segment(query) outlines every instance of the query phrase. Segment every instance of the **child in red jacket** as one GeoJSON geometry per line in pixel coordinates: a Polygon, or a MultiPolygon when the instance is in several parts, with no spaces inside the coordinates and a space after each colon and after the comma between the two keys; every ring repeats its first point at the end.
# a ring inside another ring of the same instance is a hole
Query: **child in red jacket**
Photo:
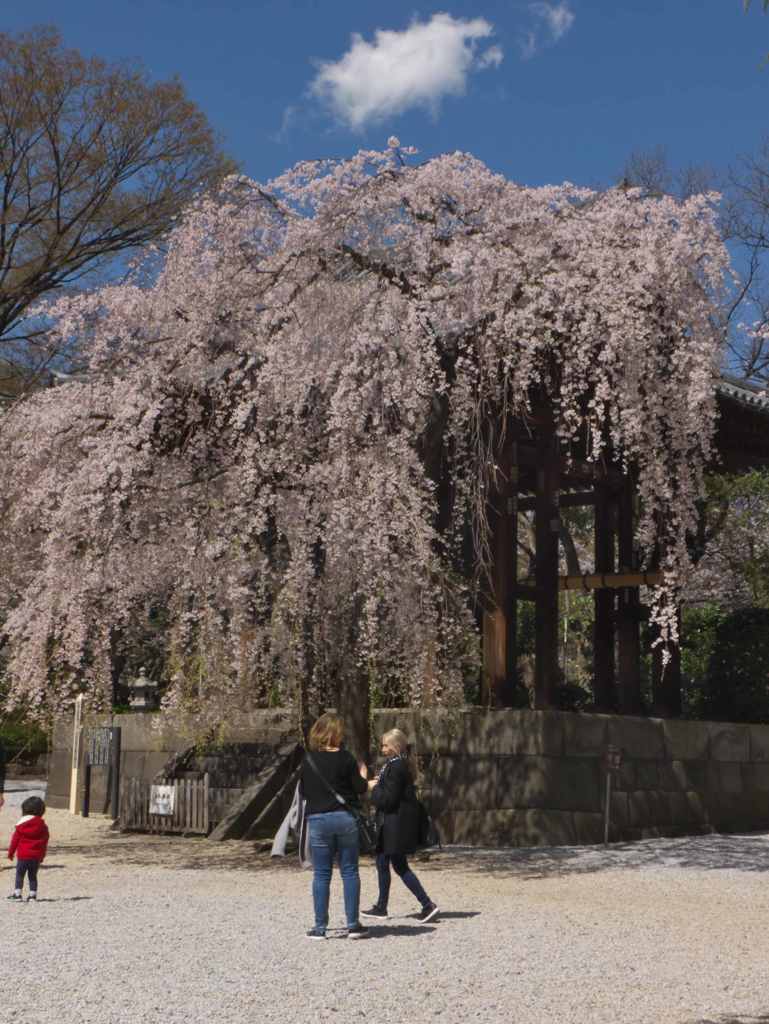
{"type": "Polygon", "coordinates": [[[21,804],[22,816],[15,827],[8,850],[8,859],[12,861],[17,853],[16,879],[14,892],[7,898],[14,900],[21,900],[25,875],[28,875],[29,883],[28,903],[37,899],[37,876],[39,864],[45,859],[49,837],[49,831],[43,819],[46,804],[38,797],[29,797],[21,804]]]}

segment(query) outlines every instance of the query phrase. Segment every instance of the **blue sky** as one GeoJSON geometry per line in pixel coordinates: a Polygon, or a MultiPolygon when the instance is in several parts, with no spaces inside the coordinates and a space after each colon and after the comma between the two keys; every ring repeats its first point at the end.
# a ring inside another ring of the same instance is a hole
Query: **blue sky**
{"type": "Polygon", "coordinates": [[[744,15],[741,0],[585,0],[454,2],[433,6],[341,0],[217,0],[111,0],[33,0],[8,6],[0,17],[0,29],[10,33],[39,24],[57,24],[67,44],[110,59],[138,57],[155,78],[178,73],[247,174],[264,181],[300,158],[347,154],[360,146],[382,148],[391,134],[427,155],[458,149],[468,151],[514,180],[533,185],[568,180],[591,186],[615,181],[629,152],[664,145],[673,164],[707,163],[721,169],[769,136],[769,65],[761,64],[769,49],[769,15],[762,14],[760,0],[744,15]],[[351,51],[353,32],[362,37],[351,51]]]}

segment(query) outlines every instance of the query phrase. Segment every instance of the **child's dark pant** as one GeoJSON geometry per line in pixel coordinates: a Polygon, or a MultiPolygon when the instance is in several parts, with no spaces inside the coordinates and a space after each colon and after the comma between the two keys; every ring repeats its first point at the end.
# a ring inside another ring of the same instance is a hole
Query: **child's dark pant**
{"type": "Polygon", "coordinates": [[[22,890],[25,875],[28,875],[30,892],[37,893],[37,880],[39,861],[31,859],[17,859],[15,886],[16,890],[22,890]]]}

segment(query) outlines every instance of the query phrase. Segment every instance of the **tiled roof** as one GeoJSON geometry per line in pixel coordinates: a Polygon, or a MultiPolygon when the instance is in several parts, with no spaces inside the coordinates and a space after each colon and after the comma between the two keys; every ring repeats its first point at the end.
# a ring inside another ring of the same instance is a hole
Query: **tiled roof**
{"type": "Polygon", "coordinates": [[[758,385],[731,376],[727,374],[722,374],[716,386],[717,393],[733,400],[747,407],[761,411],[769,415],[769,392],[758,385]]]}

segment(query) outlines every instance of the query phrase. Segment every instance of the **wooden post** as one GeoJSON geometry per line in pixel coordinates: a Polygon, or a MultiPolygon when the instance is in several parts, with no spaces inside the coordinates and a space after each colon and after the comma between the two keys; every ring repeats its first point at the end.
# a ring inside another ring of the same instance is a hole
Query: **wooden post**
{"type": "Polygon", "coordinates": [[[513,707],[516,676],[516,639],[517,529],[517,496],[518,480],[515,442],[510,442],[503,454],[502,478],[490,501],[488,509],[492,565],[490,574],[488,604],[483,613],[483,683],[485,703],[493,707],[513,707]]]}
{"type": "MultiPolygon", "coordinates": [[[[642,709],[641,690],[640,606],[639,587],[624,587],[619,592],[617,611],[618,669],[618,707],[620,712],[626,714],[640,714],[642,709]]],[[[632,481],[628,478],[620,492],[618,507],[618,572],[632,572],[635,568],[634,545],[634,492],[632,481]]]]}
{"type": "MultiPolygon", "coordinates": [[[[602,588],[594,591],[594,620],[593,643],[594,677],[594,700],[597,711],[607,712],[615,707],[615,633],[614,629],[615,595],[611,589],[602,588]]],[[[598,484],[595,488],[594,545],[596,574],[613,573],[615,564],[615,545],[609,493],[606,485],[598,484]]]]}
{"type": "Polygon", "coordinates": [[[81,692],[76,698],[73,727],[73,735],[69,803],[69,811],[73,814],[77,813],[78,793],[78,782],[80,749],[82,730],[82,709],[84,696],[81,692]]]}
{"type": "Polygon", "coordinates": [[[555,706],[558,677],[559,570],[558,553],[560,520],[558,500],[559,484],[559,459],[556,436],[549,409],[548,422],[539,430],[537,443],[538,465],[536,473],[535,534],[536,545],[535,568],[536,600],[535,653],[535,708],[550,708],[555,706]]]}

